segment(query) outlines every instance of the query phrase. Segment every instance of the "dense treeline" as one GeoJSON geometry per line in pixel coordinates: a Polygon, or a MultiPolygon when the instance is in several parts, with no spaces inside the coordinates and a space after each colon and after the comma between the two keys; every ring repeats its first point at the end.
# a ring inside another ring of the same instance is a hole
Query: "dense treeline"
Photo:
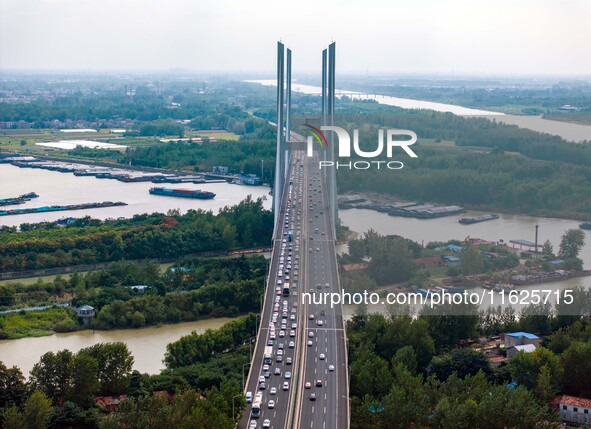
{"type": "MultiPolygon", "coordinates": [[[[422,315],[418,318],[397,315],[391,316],[356,314],[348,324],[349,352],[351,369],[352,428],[369,428],[384,425],[397,428],[414,427],[458,428],[536,427],[543,420],[553,427],[557,417],[548,410],[548,402],[560,393],[591,397],[588,381],[591,377],[591,365],[583,356],[591,351],[591,322],[587,306],[587,316],[555,317],[542,313],[530,314],[524,310],[519,320],[507,314],[503,315],[504,322],[491,329],[495,333],[524,330],[547,336],[533,354],[521,352],[498,368],[492,369],[483,353],[473,348],[457,348],[462,342],[491,332],[487,320],[489,315],[476,313],[472,316],[422,315]]],[[[590,294],[581,292],[587,301],[590,294]]]]}
{"type": "MultiPolygon", "coordinates": [[[[259,309],[268,261],[262,256],[247,257],[242,256],[237,258],[191,259],[180,261],[161,274],[158,264],[149,261],[141,263],[126,261],[114,262],[105,269],[82,274],[74,272],[68,280],[58,275],[52,282],[39,281],[32,285],[23,285],[19,283],[0,285],[0,303],[3,308],[21,308],[68,300],[75,306],[92,305],[97,315],[91,324],[98,329],[125,328],[139,328],[144,326],[195,320],[207,317],[235,316],[259,309]],[[131,288],[137,285],[148,285],[146,290],[131,288]]],[[[0,315],[0,338],[18,338],[23,336],[51,334],[51,330],[59,332],[73,331],[81,328],[76,315],[70,308],[51,308],[43,311],[19,312],[0,315]]]]}
{"type": "Polygon", "coordinates": [[[474,208],[478,207],[515,212],[558,215],[564,217],[587,218],[591,212],[591,169],[584,167],[575,167],[562,163],[540,163],[521,156],[510,155],[496,149],[486,154],[452,148],[440,148],[416,147],[419,158],[402,160],[406,166],[401,171],[368,170],[362,171],[341,170],[338,175],[339,191],[373,191],[393,195],[412,201],[431,201],[452,204],[463,204],[474,208]]]}
{"type": "MultiPolygon", "coordinates": [[[[53,120],[65,121],[69,120],[74,121],[104,122],[123,118],[143,122],[155,121],[163,119],[183,120],[189,118],[197,118],[195,125],[216,126],[221,121],[212,121],[208,118],[218,115],[234,116],[237,109],[234,92],[228,91],[223,84],[209,84],[208,92],[196,93],[196,89],[201,87],[202,82],[168,82],[160,84],[158,90],[153,86],[149,87],[147,81],[134,83],[127,80],[119,82],[115,85],[109,80],[94,82],[92,91],[84,92],[67,87],[69,82],[52,82],[50,90],[61,89],[61,93],[49,97],[43,96],[24,102],[8,102],[0,103],[0,121],[17,121],[22,120],[33,123],[36,128],[50,127],[53,120]],[[129,91],[133,85],[133,96],[129,91]],[[124,92],[128,84],[128,94],[124,92]]],[[[240,88],[241,93],[254,96],[251,102],[261,101],[259,94],[271,92],[257,86],[236,82],[235,86],[240,88]]],[[[32,89],[40,82],[26,82],[32,89]]]]}
{"type": "Polygon", "coordinates": [[[0,231],[0,271],[15,271],[112,261],[122,259],[133,259],[175,257],[187,254],[208,251],[221,251],[236,248],[263,246],[270,243],[273,225],[272,213],[263,209],[262,200],[253,201],[250,196],[238,205],[224,208],[216,216],[211,212],[190,210],[186,215],[150,215],[150,223],[144,223],[145,216],[133,217],[139,221],[140,225],[135,225],[133,219],[128,222],[110,224],[106,223],[96,227],[41,228],[26,232],[17,232],[9,228],[0,231]]]}
{"type": "Polygon", "coordinates": [[[265,181],[272,181],[274,169],[275,149],[273,143],[274,130],[267,124],[256,129],[254,133],[250,135],[241,136],[240,141],[229,141],[205,142],[198,144],[187,142],[170,142],[165,144],[130,147],[120,162],[141,166],[176,169],[190,167],[197,171],[211,171],[213,166],[221,165],[230,167],[233,171],[261,175],[261,159],[264,163],[265,181]]]}
{"type": "Polygon", "coordinates": [[[206,363],[215,356],[235,349],[244,343],[246,339],[257,333],[257,319],[253,313],[238,320],[234,321],[228,323],[218,330],[208,330],[202,334],[192,333],[183,337],[176,341],[167,345],[167,351],[164,360],[168,368],[174,368],[192,365],[198,362],[206,363]]]}
{"type": "MultiPolygon", "coordinates": [[[[211,350],[209,355],[200,360],[193,360],[190,364],[153,375],[141,374],[137,371],[132,371],[133,357],[123,343],[111,343],[99,344],[83,349],[76,353],[65,350],[45,353],[31,371],[31,380],[27,382],[18,367],[8,368],[0,361],[0,427],[8,428],[67,429],[71,428],[100,429],[164,426],[174,428],[229,429],[234,427],[246,404],[240,384],[243,365],[248,362],[248,346],[243,345],[255,328],[254,316],[237,320],[234,324],[235,346],[231,350],[211,350]],[[94,400],[97,396],[118,397],[122,394],[127,396],[116,406],[115,411],[94,400]]],[[[227,335],[218,330],[205,332],[204,337],[222,340],[227,335]]]]}

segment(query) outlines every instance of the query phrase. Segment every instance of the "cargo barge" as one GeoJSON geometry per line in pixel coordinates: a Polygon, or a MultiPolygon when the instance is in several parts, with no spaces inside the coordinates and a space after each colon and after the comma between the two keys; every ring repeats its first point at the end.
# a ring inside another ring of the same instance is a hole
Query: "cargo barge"
{"type": "Polygon", "coordinates": [[[65,205],[47,206],[32,208],[26,208],[6,210],[0,210],[0,216],[20,215],[25,214],[50,212],[59,211],[78,210],[109,207],[120,206],[126,206],[128,203],[120,202],[112,202],[108,201],[106,202],[85,203],[79,204],[65,205]]]}
{"type": "Polygon", "coordinates": [[[8,198],[4,199],[0,199],[0,206],[15,205],[22,204],[26,202],[31,200],[31,199],[39,197],[39,195],[34,192],[24,194],[17,197],[8,198]]]}
{"type": "Polygon", "coordinates": [[[492,213],[487,213],[489,214],[486,214],[474,217],[468,217],[459,219],[459,223],[464,225],[468,225],[487,221],[494,220],[498,219],[500,217],[496,214],[492,213]]]}
{"type": "Polygon", "coordinates": [[[199,190],[181,189],[175,189],[158,187],[154,187],[149,190],[149,194],[157,195],[177,197],[185,198],[202,199],[212,199],[217,195],[211,192],[199,190]]]}

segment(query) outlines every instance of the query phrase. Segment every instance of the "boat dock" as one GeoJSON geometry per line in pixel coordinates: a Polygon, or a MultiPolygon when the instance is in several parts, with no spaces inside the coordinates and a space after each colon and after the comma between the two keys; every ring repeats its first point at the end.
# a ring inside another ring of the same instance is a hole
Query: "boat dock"
{"type": "Polygon", "coordinates": [[[352,198],[342,198],[339,204],[339,208],[344,209],[349,209],[353,208],[374,210],[380,212],[386,213],[391,216],[410,217],[420,219],[430,219],[464,213],[465,209],[458,205],[444,206],[434,204],[414,202],[383,202],[371,201],[358,197],[352,198]]]}

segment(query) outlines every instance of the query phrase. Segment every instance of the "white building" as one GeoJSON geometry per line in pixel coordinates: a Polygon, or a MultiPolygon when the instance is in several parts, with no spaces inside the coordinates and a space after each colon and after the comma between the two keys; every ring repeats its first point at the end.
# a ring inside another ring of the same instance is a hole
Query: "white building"
{"type": "Polygon", "coordinates": [[[591,412],[591,399],[587,399],[568,395],[563,395],[559,401],[559,411],[562,421],[572,423],[582,424],[591,427],[591,420],[590,416],[591,412]]]}

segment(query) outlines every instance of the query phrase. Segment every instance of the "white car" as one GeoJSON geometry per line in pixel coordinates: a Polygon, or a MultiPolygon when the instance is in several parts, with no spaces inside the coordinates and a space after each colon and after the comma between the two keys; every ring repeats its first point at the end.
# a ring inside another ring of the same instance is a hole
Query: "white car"
{"type": "Polygon", "coordinates": [[[250,429],[256,429],[257,425],[257,424],[256,420],[251,420],[249,426],[250,429]]]}
{"type": "Polygon", "coordinates": [[[270,428],[270,426],[271,424],[269,419],[265,419],[263,422],[263,426],[261,427],[266,428],[270,428]]]}
{"type": "Polygon", "coordinates": [[[276,395],[277,393],[277,388],[275,387],[271,387],[270,391],[270,395],[276,395]]]}
{"type": "Polygon", "coordinates": [[[334,365],[329,365],[328,370],[328,371],[333,372],[335,369],[334,365]]]}
{"type": "Polygon", "coordinates": [[[319,356],[320,361],[321,360],[325,360],[325,355],[321,353],[319,356]]]}
{"type": "Polygon", "coordinates": [[[289,384],[286,380],[283,384],[282,389],[285,391],[289,390],[289,384]]]}
{"type": "Polygon", "coordinates": [[[267,406],[269,409],[273,409],[275,406],[275,401],[273,400],[269,400],[267,404],[267,406]]]}

